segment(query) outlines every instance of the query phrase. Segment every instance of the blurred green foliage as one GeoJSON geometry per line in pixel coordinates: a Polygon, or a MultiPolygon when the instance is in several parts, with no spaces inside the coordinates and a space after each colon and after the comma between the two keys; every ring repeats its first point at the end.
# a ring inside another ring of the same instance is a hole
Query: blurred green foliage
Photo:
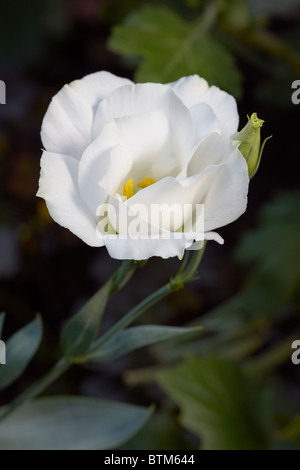
{"type": "MultiPolygon", "coordinates": [[[[294,168],[295,156],[299,146],[297,142],[298,108],[291,104],[291,84],[300,74],[298,0],[151,0],[113,0],[96,2],[51,0],[26,2],[13,0],[0,3],[0,65],[12,71],[7,104],[8,119],[0,121],[0,167],[1,174],[0,217],[5,226],[13,228],[22,253],[19,272],[0,287],[0,299],[8,312],[4,333],[18,330],[10,341],[18,339],[14,367],[10,377],[2,373],[3,387],[18,378],[32,358],[39,344],[41,331],[37,321],[19,330],[19,325],[29,320],[34,310],[42,310],[45,327],[45,337],[35,363],[13,388],[13,396],[32,382],[32,377],[43,375],[47,364],[56,358],[59,323],[77,307],[107,277],[112,261],[104,254],[90,250],[64,231],[50,225],[46,210],[35,202],[40,150],[38,138],[42,117],[51,98],[64,82],[100,69],[107,69],[121,75],[133,72],[137,81],[172,81],[184,75],[196,73],[244,100],[238,107],[246,114],[260,108],[276,144],[271,141],[272,155],[262,163],[251,197],[250,210],[244,218],[245,233],[236,251],[235,265],[214,247],[208,269],[200,268],[200,279],[188,293],[182,293],[181,302],[184,306],[181,313],[176,298],[171,307],[166,303],[150,311],[148,318],[181,324],[189,320],[187,327],[204,326],[199,338],[159,345],[109,364],[107,369],[101,365],[100,373],[78,369],[50,391],[81,392],[125,400],[129,397],[143,404],[155,401],[158,409],[143,429],[122,448],[131,449],[191,449],[201,444],[206,449],[238,449],[299,448],[300,435],[299,368],[291,363],[291,342],[300,336],[299,322],[300,290],[299,239],[300,235],[299,192],[284,192],[274,199],[274,195],[298,182],[294,168]],[[245,217],[252,223],[251,202],[256,196],[256,208],[269,196],[271,201],[262,209],[256,228],[249,229],[245,217]],[[97,264],[96,282],[90,284],[90,273],[97,264]],[[213,292],[213,302],[204,303],[209,289],[213,292]],[[121,60],[104,48],[106,39],[110,51],[121,55],[121,60]],[[226,300],[217,306],[222,288],[226,300]],[[23,354],[23,343],[30,342],[27,354],[23,354]],[[217,284],[218,268],[225,276],[217,284]],[[10,316],[16,322],[7,330],[10,316]],[[128,388],[123,387],[120,378],[122,373],[128,388]],[[214,256],[222,260],[213,268],[214,256]],[[211,274],[213,278],[210,289],[206,283],[211,274]],[[233,283],[241,272],[241,282],[233,283]],[[149,362],[151,367],[138,369],[149,362]],[[23,74],[30,79],[25,83],[23,74]]],[[[41,447],[52,443],[88,448],[105,415],[112,425],[109,431],[102,425],[95,447],[119,447],[142,426],[150,414],[148,409],[124,406],[120,415],[120,403],[86,400],[67,403],[52,398],[49,413],[42,398],[26,407],[10,421],[10,441],[4,424],[0,431],[3,446],[9,447],[19,433],[33,422],[32,435],[23,446],[32,446],[32,439],[38,439],[41,447]],[[60,439],[59,426],[68,431],[68,442],[60,439]],[[60,420],[61,404],[68,414],[63,424],[60,420]]],[[[144,270],[146,289],[141,278],[109,312],[113,321],[149,289],[157,288],[155,282],[169,265],[165,260],[144,270]]],[[[149,345],[154,342],[137,336],[136,332],[148,333],[144,326],[138,326],[125,335],[135,334],[134,348],[149,345]]],[[[241,236],[243,225],[233,225],[231,235],[241,236]]],[[[11,400],[6,388],[1,404],[11,400]]],[[[1,253],[7,252],[7,245],[3,244],[1,253]]],[[[0,331],[5,317],[0,315],[0,331]]]]}
{"type": "Polygon", "coordinates": [[[129,371],[126,376],[128,384],[135,385],[156,381],[179,408],[180,412],[179,418],[183,426],[199,437],[203,449],[278,449],[299,448],[299,416],[294,417],[298,400],[288,398],[289,392],[281,387],[277,372],[280,367],[297,367],[291,363],[292,342],[300,337],[299,318],[300,266],[299,262],[300,216],[299,210],[300,192],[290,192],[277,197],[262,209],[257,227],[244,236],[236,250],[238,262],[250,264],[251,269],[244,286],[239,293],[193,322],[203,326],[202,338],[186,343],[163,344],[152,349],[160,365],[170,363],[169,367],[157,367],[129,371]],[[172,365],[183,357],[187,358],[178,365],[172,365]]]}
{"type": "MultiPolygon", "coordinates": [[[[128,66],[137,65],[134,80],[142,82],[150,81],[167,82],[173,81],[183,76],[196,73],[207,79],[209,83],[221,87],[237,97],[241,96],[243,79],[241,71],[236,62],[236,55],[244,61],[254,63],[272,77],[272,87],[283,85],[283,80],[291,79],[293,69],[297,74],[300,69],[300,57],[292,42],[290,44],[268,30],[264,25],[263,12],[268,13],[268,9],[261,9],[257,3],[244,0],[213,0],[209,1],[176,1],[172,6],[165,2],[170,7],[158,5],[142,6],[136,5],[136,9],[128,14],[119,25],[113,27],[108,47],[128,60],[128,66]],[[281,60],[281,72],[278,74],[278,59],[281,60]],[[263,57],[267,54],[267,63],[263,57]]],[[[274,11],[278,11],[271,1],[270,15],[274,11]]],[[[289,6],[292,11],[296,3],[290,2],[289,6]]]]}
{"type": "MultiPolygon", "coordinates": [[[[19,378],[19,377],[24,371],[36,353],[42,338],[42,325],[40,317],[38,315],[37,318],[14,334],[7,343],[6,348],[6,361],[9,367],[0,367],[0,390],[6,388],[19,378]]],[[[4,322],[4,315],[0,314],[0,337],[1,339],[2,322],[4,322]]]]}
{"type": "Polygon", "coordinates": [[[127,57],[143,57],[135,75],[136,81],[143,82],[151,81],[163,83],[173,81],[183,76],[197,73],[205,78],[210,82],[227,90],[239,97],[241,90],[241,75],[230,52],[222,44],[212,37],[209,31],[216,18],[216,9],[213,3],[197,21],[188,22],[178,16],[175,12],[163,7],[145,7],[131,14],[125,21],[123,25],[115,27],[109,43],[110,49],[127,57]]]}
{"type": "Polygon", "coordinates": [[[139,431],[154,410],[106,400],[100,400],[82,397],[57,397],[41,398],[20,408],[0,426],[0,450],[87,450],[110,449],[119,446],[139,431]]]}
{"type": "Polygon", "coordinates": [[[260,223],[257,229],[250,231],[243,239],[237,250],[237,259],[244,263],[253,263],[254,267],[248,279],[243,295],[245,307],[251,315],[262,316],[272,315],[280,310],[284,305],[292,304],[299,309],[300,267],[300,216],[299,212],[300,200],[300,192],[283,194],[263,209],[260,216],[260,223]]]}
{"type": "Polygon", "coordinates": [[[164,450],[177,450],[188,449],[192,450],[197,444],[196,440],[194,441],[188,433],[184,434],[181,427],[180,427],[178,419],[172,409],[167,408],[155,412],[151,418],[137,435],[120,448],[122,450],[143,450],[147,449],[164,450]]]}
{"type": "Polygon", "coordinates": [[[207,357],[201,358],[189,357],[183,363],[168,369],[164,370],[157,374],[156,379],[158,383],[180,408],[181,412],[180,418],[183,425],[195,433],[201,439],[202,449],[217,450],[224,450],[233,449],[237,450],[266,449],[272,447],[270,442],[272,426],[271,403],[269,391],[245,375],[240,368],[230,361],[215,357],[207,357]]]}

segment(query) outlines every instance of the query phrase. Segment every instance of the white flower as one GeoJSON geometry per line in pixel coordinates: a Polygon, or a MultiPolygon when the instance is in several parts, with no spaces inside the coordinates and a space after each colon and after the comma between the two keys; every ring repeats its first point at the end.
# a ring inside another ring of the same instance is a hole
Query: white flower
{"type": "Polygon", "coordinates": [[[236,220],[246,210],[249,179],[247,165],[238,148],[239,143],[229,139],[237,130],[238,124],[237,106],[234,98],[216,87],[209,87],[205,80],[196,75],[182,78],[176,82],[165,85],[152,83],[138,84],[103,71],[85,77],[65,86],[52,100],[44,119],[41,134],[44,150],[41,161],[41,173],[38,195],[46,200],[48,209],[54,220],[74,233],[90,246],[106,246],[111,256],[118,259],[146,259],[152,256],[170,257],[183,255],[185,249],[198,247],[201,240],[211,238],[223,244],[222,239],[214,230],[236,220]],[[134,214],[142,225],[146,218],[135,208],[142,207],[153,211],[153,207],[166,207],[171,205],[175,207],[171,226],[164,226],[164,217],[152,220],[142,227],[140,235],[129,237],[123,222],[118,221],[110,208],[115,208],[117,215],[134,214]],[[194,208],[199,204],[204,204],[204,234],[197,231],[194,208]],[[99,208],[108,208],[106,230],[99,224],[100,216],[99,208]],[[164,237],[146,236],[150,226],[156,233],[161,226],[164,237]],[[192,226],[185,220],[192,217],[192,226]],[[191,208],[187,212],[179,209],[186,207],[191,208]]]}

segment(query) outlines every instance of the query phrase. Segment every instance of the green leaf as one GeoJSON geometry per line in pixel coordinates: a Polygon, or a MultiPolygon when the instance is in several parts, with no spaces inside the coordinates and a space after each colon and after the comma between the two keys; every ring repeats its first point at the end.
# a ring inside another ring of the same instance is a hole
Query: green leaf
{"type": "Polygon", "coordinates": [[[300,442],[300,415],[298,414],[282,429],[280,430],[279,435],[282,439],[286,440],[295,441],[299,444],[300,442]]]}
{"type": "Polygon", "coordinates": [[[138,82],[169,82],[191,74],[198,74],[206,79],[211,84],[217,85],[238,97],[241,93],[241,75],[230,52],[207,31],[209,24],[213,22],[215,16],[208,11],[210,17],[202,16],[199,20],[192,22],[185,21],[174,12],[165,7],[153,7],[147,6],[133,13],[126,18],[123,24],[115,27],[108,44],[111,50],[126,57],[142,59],[135,77],[138,82]]]}
{"type": "Polygon", "coordinates": [[[144,408],[116,402],[78,397],[57,397],[53,398],[42,398],[20,408],[0,425],[0,450],[86,450],[109,449],[118,447],[131,438],[145,423],[152,413],[152,409],[144,408]]]}
{"type": "Polygon", "coordinates": [[[107,282],[101,289],[97,291],[78,313],[71,318],[62,330],[61,339],[61,343],[64,354],[69,360],[79,357],[85,353],[94,339],[98,332],[102,317],[109,299],[111,288],[111,283],[107,282]]]}
{"type": "Polygon", "coordinates": [[[247,1],[243,0],[232,0],[221,3],[222,13],[225,17],[226,22],[233,25],[234,27],[239,29],[246,28],[249,24],[251,20],[249,9],[247,3],[247,1]]]}
{"type": "Polygon", "coordinates": [[[145,449],[150,450],[171,450],[194,449],[193,445],[194,443],[179,424],[175,414],[174,414],[172,409],[168,410],[163,409],[156,412],[140,432],[118,450],[143,450],[145,449]]]}
{"type": "Polygon", "coordinates": [[[120,332],[104,345],[98,348],[96,347],[84,358],[85,362],[96,363],[100,363],[110,361],[118,358],[126,354],[141,348],[147,346],[163,341],[175,339],[183,340],[197,335],[202,329],[202,327],[183,328],[169,327],[165,326],[147,325],[128,328],[120,332]]]}
{"type": "Polygon", "coordinates": [[[61,335],[61,345],[65,356],[71,361],[76,360],[86,353],[97,334],[99,329],[103,314],[110,296],[117,290],[121,289],[129,279],[137,266],[130,262],[124,261],[121,266],[105,284],[102,288],[97,291],[83,307],[80,311],[69,320],[63,329],[61,335]]]}
{"type": "Polygon", "coordinates": [[[1,313],[0,314],[0,340],[2,336],[2,332],[5,318],[5,313],[3,312],[1,313]]]}
{"type": "Polygon", "coordinates": [[[13,335],[6,343],[6,365],[0,366],[0,390],[6,388],[16,380],[23,372],[35,354],[39,346],[42,335],[42,323],[39,315],[36,319],[13,335]]]}
{"type": "Polygon", "coordinates": [[[201,359],[191,356],[178,366],[163,370],[157,374],[157,382],[169,396],[174,400],[181,410],[181,420],[184,426],[197,435],[201,440],[205,449],[215,450],[266,449],[270,447],[269,436],[272,423],[269,405],[270,401],[268,393],[243,374],[236,365],[229,361],[213,357],[201,359]]]}
{"type": "Polygon", "coordinates": [[[254,265],[243,293],[244,303],[251,315],[267,316],[276,312],[284,305],[297,297],[300,285],[300,266],[299,262],[300,252],[299,238],[300,234],[300,219],[299,214],[300,192],[291,192],[278,197],[265,206],[260,216],[260,225],[245,236],[239,246],[237,252],[237,259],[245,263],[254,265]]]}

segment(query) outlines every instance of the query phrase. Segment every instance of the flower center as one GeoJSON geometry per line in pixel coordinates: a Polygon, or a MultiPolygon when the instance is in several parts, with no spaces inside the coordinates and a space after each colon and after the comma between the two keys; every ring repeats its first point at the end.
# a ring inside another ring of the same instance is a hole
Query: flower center
{"type": "MultiPolygon", "coordinates": [[[[128,199],[134,195],[134,180],[135,179],[131,178],[123,185],[123,195],[128,199]]],[[[137,183],[137,187],[143,189],[141,188],[145,188],[155,183],[156,182],[154,179],[146,177],[144,179],[137,183]]]]}

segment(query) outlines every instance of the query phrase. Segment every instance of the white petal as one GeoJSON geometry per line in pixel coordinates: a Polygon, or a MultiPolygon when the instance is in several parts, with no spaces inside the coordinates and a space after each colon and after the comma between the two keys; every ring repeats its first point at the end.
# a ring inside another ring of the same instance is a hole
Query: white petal
{"type": "Polygon", "coordinates": [[[176,157],[179,162],[184,162],[189,154],[193,141],[193,129],[192,120],[189,111],[171,89],[167,86],[158,84],[146,83],[133,86],[125,86],[116,90],[100,103],[96,113],[93,129],[93,138],[97,138],[105,125],[114,119],[130,116],[139,115],[148,111],[159,110],[163,112],[168,122],[170,131],[171,141],[171,146],[170,153],[172,157],[176,157]]]}
{"type": "Polygon", "coordinates": [[[183,77],[176,81],[169,84],[178,97],[182,100],[185,105],[189,108],[198,103],[201,102],[201,97],[204,92],[209,88],[207,81],[205,79],[201,78],[197,75],[192,75],[187,77],[183,77]]]}
{"type": "Polygon", "coordinates": [[[126,202],[130,208],[136,205],[144,205],[147,209],[149,214],[151,214],[151,223],[159,226],[166,230],[175,231],[181,229],[184,224],[189,228],[189,221],[196,208],[196,204],[203,204],[206,194],[214,180],[215,176],[219,170],[219,166],[215,168],[212,166],[205,169],[200,175],[196,175],[181,181],[173,177],[167,177],[138,192],[126,202]]]}
{"type": "Polygon", "coordinates": [[[192,244],[192,240],[183,236],[177,239],[172,235],[169,239],[141,238],[130,238],[117,235],[106,235],[103,239],[105,245],[111,257],[117,259],[125,259],[144,260],[154,256],[158,256],[165,259],[171,257],[177,256],[181,259],[183,256],[185,248],[186,249],[192,244]]]}
{"type": "Polygon", "coordinates": [[[216,132],[212,132],[209,136],[202,140],[196,149],[187,167],[187,176],[191,176],[197,174],[205,169],[209,165],[215,165],[220,163],[223,155],[224,156],[226,148],[224,148],[225,144],[224,141],[223,136],[216,132]]]}
{"type": "MultiPolygon", "coordinates": [[[[139,217],[139,212],[133,212],[125,202],[121,198],[109,197],[109,204],[107,204],[107,212],[109,221],[111,225],[114,229],[117,234],[122,235],[128,235],[128,234],[137,236],[142,233],[146,234],[151,232],[149,224],[147,218],[144,220],[139,217]]],[[[156,233],[158,232],[156,229],[156,233]]]]}
{"type": "Polygon", "coordinates": [[[249,182],[248,169],[246,161],[239,151],[236,145],[231,143],[228,149],[226,162],[222,164],[220,170],[216,176],[205,198],[205,231],[210,231],[228,224],[234,221],[245,212],[247,204],[247,198],[249,182]]]}
{"type": "Polygon", "coordinates": [[[219,122],[215,114],[212,110],[210,106],[205,103],[200,103],[190,108],[190,113],[192,117],[193,121],[194,131],[194,143],[193,148],[201,142],[201,141],[212,133],[222,134],[219,122]]]}
{"type": "Polygon", "coordinates": [[[44,151],[41,160],[41,174],[39,184],[39,190],[37,195],[45,199],[51,217],[60,225],[67,228],[90,246],[103,246],[102,241],[97,237],[96,230],[96,223],[90,212],[80,196],[77,185],[78,161],[70,156],[44,151]]]}
{"type": "Polygon", "coordinates": [[[104,203],[108,195],[116,192],[120,183],[130,171],[132,164],[132,158],[128,148],[122,145],[115,145],[111,148],[106,146],[105,141],[99,138],[90,144],[84,152],[81,160],[79,164],[78,183],[81,196],[89,208],[92,214],[96,216],[98,206],[104,203]]]}
{"type": "MultiPolygon", "coordinates": [[[[247,165],[244,159],[238,150],[236,144],[231,143],[226,154],[221,163],[205,167],[204,170],[197,174],[180,181],[171,177],[165,178],[135,194],[128,202],[129,207],[135,203],[146,205],[151,211],[151,205],[156,204],[167,204],[170,208],[174,204],[178,203],[183,209],[185,204],[204,204],[204,230],[207,232],[223,226],[237,219],[246,210],[249,179],[247,165]]],[[[187,219],[189,212],[182,209],[182,220],[178,215],[176,219],[177,226],[174,227],[174,230],[178,229],[183,223],[187,223],[187,219]]],[[[166,230],[169,226],[162,225],[166,230]]]]}
{"type": "MultiPolygon", "coordinates": [[[[158,160],[162,160],[168,152],[169,140],[169,128],[167,119],[161,110],[146,112],[136,115],[114,119],[105,125],[98,139],[109,148],[115,145],[120,145],[128,147],[132,156],[133,173],[129,176],[134,178],[139,175],[141,171],[150,169],[153,164],[158,160]]],[[[149,176],[148,173],[141,178],[149,176]]],[[[120,179],[119,184],[123,181],[120,179]]]]}
{"type": "Polygon", "coordinates": [[[167,91],[167,87],[160,84],[136,84],[138,85],[127,86],[117,89],[108,96],[100,103],[96,112],[93,128],[93,139],[99,136],[104,126],[115,118],[130,116],[143,113],[154,109],[158,109],[158,105],[162,102],[164,95],[167,91]]]}
{"type": "Polygon", "coordinates": [[[128,206],[143,205],[148,208],[148,213],[153,214],[151,222],[167,230],[171,230],[175,231],[183,225],[183,205],[186,201],[188,203],[193,201],[188,194],[183,194],[184,192],[180,184],[176,178],[172,177],[166,177],[156,183],[149,186],[138,192],[128,200],[128,206]],[[168,210],[170,217],[167,217],[168,210]],[[161,215],[158,214],[160,210],[161,215]]]}
{"type": "Polygon", "coordinates": [[[224,135],[229,138],[231,135],[237,131],[239,120],[236,101],[233,96],[221,90],[218,87],[212,86],[201,95],[201,102],[206,103],[210,106],[216,115],[221,125],[221,128],[224,135]]]}
{"type": "MultiPolygon", "coordinates": [[[[117,259],[133,259],[140,260],[147,259],[153,256],[159,256],[165,258],[175,256],[182,257],[185,249],[193,243],[193,237],[178,233],[170,233],[150,224],[147,216],[143,219],[138,216],[142,215],[138,210],[134,213],[126,203],[110,196],[109,203],[105,206],[108,213],[109,222],[121,233],[114,235],[105,234],[102,230],[101,237],[111,256],[117,259]]],[[[134,209],[137,209],[135,205],[134,209]]]]}
{"type": "Polygon", "coordinates": [[[133,82],[126,79],[120,78],[108,72],[103,71],[88,75],[82,79],[74,81],[68,85],[65,85],[53,98],[49,106],[43,121],[41,135],[44,148],[49,151],[67,154],[80,159],[82,153],[85,148],[91,141],[91,131],[94,118],[95,109],[101,100],[107,96],[114,90],[119,87],[126,85],[133,82]]]}
{"type": "Polygon", "coordinates": [[[200,103],[195,105],[189,110],[192,117],[194,130],[193,147],[180,172],[177,177],[180,180],[197,173],[203,170],[205,166],[212,164],[219,163],[220,159],[220,153],[224,153],[226,148],[228,139],[223,134],[218,120],[215,114],[212,110],[210,106],[205,103],[200,103]]]}
{"type": "Polygon", "coordinates": [[[234,97],[214,86],[209,87],[206,80],[196,75],[184,77],[175,82],[169,84],[177,95],[189,109],[195,105],[201,103],[207,103],[215,113],[221,124],[222,129],[226,136],[228,137],[237,131],[239,119],[238,115],[236,102],[234,97]]]}
{"type": "Polygon", "coordinates": [[[211,232],[205,232],[204,237],[204,239],[210,241],[208,240],[213,240],[222,245],[224,244],[224,239],[217,233],[213,231],[209,231],[211,232]]]}
{"type": "MultiPolygon", "coordinates": [[[[204,240],[212,240],[222,245],[224,244],[224,240],[218,233],[214,232],[205,232],[204,235],[204,240]]],[[[196,241],[186,250],[190,250],[193,251],[201,249],[203,246],[203,240],[199,240],[201,241],[196,241]]]]}
{"type": "Polygon", "coordinates": [[[99,72],[93,73],[86,76],[79,80],[72,81],[69,86],[73,88],[84,100],[88,105],[92,107],[93,111],[96,111],[100,101],[105,98],[116,89],[128,85],[133,85],[132,81],[126,78],[120,77],[106,71],[101,71],[99,72]]]}

